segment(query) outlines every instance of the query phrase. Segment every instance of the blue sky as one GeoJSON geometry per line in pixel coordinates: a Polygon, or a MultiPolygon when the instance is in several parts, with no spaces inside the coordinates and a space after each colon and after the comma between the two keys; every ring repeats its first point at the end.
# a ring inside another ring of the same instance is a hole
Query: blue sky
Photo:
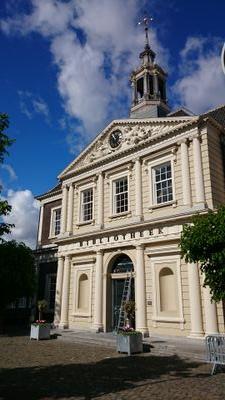
{"type": "Polygon", "coordinates": [[[172,109],[182,104],[196,113],[200,113],[225,102],[225,79],[220,64],[220,54],[225,38],[224,20],[225,16],[225,3],[220,0],[190,1],[136,0],[0,0],[0,44],[1,52],[0,75],[0,111],[9,113],[10,119],[9,136],[17,140],[10,149],[10,156],[6,158],[4,167],[0,167],[0,178],[3,188],[2,195],[9,199],[14,208],[10,221],[16,224],[17,230],[13,230],[14,237],[33,245],[38,211],[38,207],[33,197],[48,190],[57,183],[56,177],[93,137],[108,123],[115,118],[122,118],[128,116],[130,100],[129,73],[139,63],[138,54],[142,50],[144,39],[143,30],[137,24],[141,16],[146,12],[155,18],[150,30],[150,42],[153,49],[157,54],[157,61],[169,72],[168,85],[168,96],[172,109]],[[28,228],[31,219],[35,222],[28,228]]]}

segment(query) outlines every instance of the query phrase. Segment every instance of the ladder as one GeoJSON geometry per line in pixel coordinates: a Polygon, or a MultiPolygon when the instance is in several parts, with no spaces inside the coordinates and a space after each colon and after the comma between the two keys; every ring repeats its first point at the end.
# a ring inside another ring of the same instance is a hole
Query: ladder
{"type": "Polygon", "coordinates": [[[117,332],[122,329],[124,328],[125,318],[124,304],[130,299],[131,292],[131,288],[132,272],[130,275],[126,277],[124,284],[123,292],[122,296],[120,309],[119,314],[118,323],[116,331],[117,332]]]}

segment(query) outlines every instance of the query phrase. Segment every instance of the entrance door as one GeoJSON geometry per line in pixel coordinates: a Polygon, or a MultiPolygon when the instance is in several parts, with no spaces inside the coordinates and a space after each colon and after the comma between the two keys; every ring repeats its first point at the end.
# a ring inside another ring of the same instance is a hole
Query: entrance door
{"type": "MultiPolygon", "coordinates": [[[[130,258],[124,254],[120,254],[116,259],[113,264],[111,268],[111,273],[108,282],[107,293],[108,293],[107,297],[107,301],[106,330],[113,330],[117,329],[120,308],[121,306],[122,296],[124,287],[125,279],[132,274],[134,269],[133,264],[130,258]]],[[[135,300],[134,287],[134,280],[132,277],[131,286],[131,295],[130,300],[135,300]]]]}
{"type": "MultiPolygon", "coordinates": [[[[123,291],[125,280],[126,279],[113,279],[112,301],[112,327],[114,331],[117,327],[118,323],[119,313],[121,305],[123,291]]],[[[130,300],[134,300],[134,280],[132,277],[131,284],[131,291],[130,300]]]]}

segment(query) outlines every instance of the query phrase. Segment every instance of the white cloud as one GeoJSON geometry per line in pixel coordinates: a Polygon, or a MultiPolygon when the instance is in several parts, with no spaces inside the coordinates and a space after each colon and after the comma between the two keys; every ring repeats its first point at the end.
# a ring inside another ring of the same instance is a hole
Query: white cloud
{"type": "Polygon", "coordinates": [[[34,199],[32,192],[29,190],[23,190],[17,191],[9,190],[8,194],[6,199],[12,207],[12,210],[9,216],[3,216],[3,222],[14,224],[16,226],[12,230],[11,234],[5,236],[5,240],[10,240],[14,239],[18,241],[21,241],[32,248],[34,248],[36,243],[37,227],[38,223],[39,209],[39,205],[38,201],[34,199]]]}
{"type": "Polygon", "coordinates": [[[49,118],[50,114],[48,106],[46,102],[39,96],[35,95],[29,91],[25,91],[19,90],[18,93],[19,97],[19,101],[21,112],[26,115],[29,119],[33,118],[35,114],[39,114],[43,115],[47,123],[48,121],[49,123],[49,118]]]}
{"type": "Polygon", "coordinates": [[[17,179],[17,176],[12,166],[8,164],[3,164],[2,163],[1,168],[7,171],[9,175],[10,179],[11,181],[12,179],[12,181],[17,179]]]}
{"type": "Polygon", "coordinates": [[[220,41],[215,38],[192,37],[188,38],[185,46],[181,53],[180,79],[176,83],[173,88],[173,92],[181,104],[190,109],[195,113],[202,113],[221,104],[225,103],[225,77],[222,71],[220,57],[220,49],[221,45],[220,41]]]}
{"type": "MultiPolygon", "coordinates": [[[[141,7],[145,4],[146,0],[91,0],[71,0],[66,2],[57,0],[31,0],[32,8],[31,13],[27,15],[17,15],[0,22],[2,30],[7,34],[19,33],[23,35],[36,31],[48,39],[54,62],[58,68],[57,82],[59,92],[63,100],[65,109],[70,117],[75,117],[80,125],[79,130],[76,134],[79,138],[79,142],[89,139],[108,122],[114,118],[127,116],[129,104],[130,90],[128,82],[130,72],[139,63],[138,56],[144,45],[144,29],[137,26],[137,22],[141,7]]],[[[151,29],[150,35],[152,48],[157,52],[157,61],[167,66],[168,60],[168,54],[162,47],[159,42],[155,31],[151,29]]],[[[28,108],[27,116],[31,113],[28,108]]]]}

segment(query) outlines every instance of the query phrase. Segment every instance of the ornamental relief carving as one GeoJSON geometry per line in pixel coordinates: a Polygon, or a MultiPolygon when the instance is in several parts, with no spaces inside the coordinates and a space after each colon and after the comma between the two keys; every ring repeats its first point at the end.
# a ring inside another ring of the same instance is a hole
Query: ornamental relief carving
{"type": "Polygon", "coordinates": [[[104,136],[100,137],[92,147],[89,154],[85,154],[82,159],[80,159],[76,166],[76,167],[80,168],[88,165],[100,159],[110,155],[114,153],[126,150],[135,146],[159,134],[160,136],[170,132],[170,130],[181,124],[176,123],[172,122],[165,125],[157,124],[153,125],[143,125],[139,124],[133,125],[126,124],[126,126],[116,125],[107,132],[104,136]],[[113,148],[110,145],[110,135],[115,131],[120,131],[122,135],[121,143],[117,147],[113,148]]]}

